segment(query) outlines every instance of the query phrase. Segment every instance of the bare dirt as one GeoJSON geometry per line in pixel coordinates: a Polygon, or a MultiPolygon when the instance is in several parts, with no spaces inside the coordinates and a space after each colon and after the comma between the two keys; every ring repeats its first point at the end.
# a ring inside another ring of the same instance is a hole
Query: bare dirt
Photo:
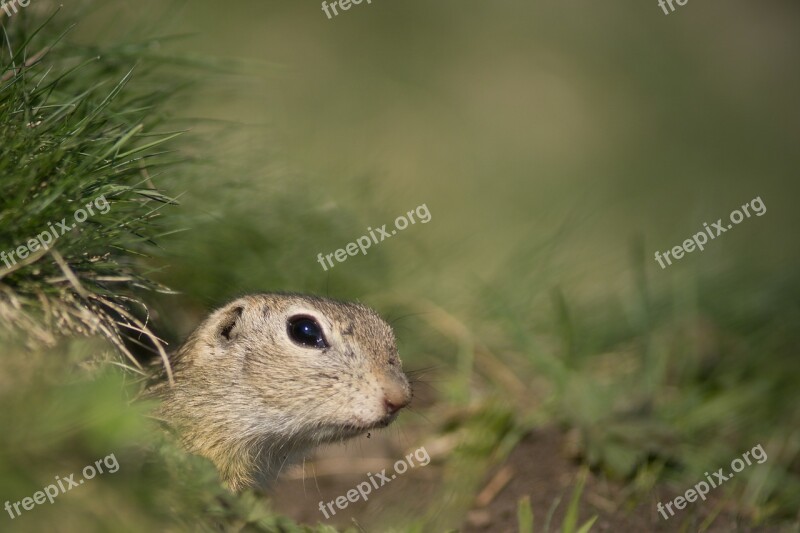
{"type": "MultiPolygon", "coordinates": [[[[406,516],[430,511],[442,470],[433,462],[428,466],[411,470],[376,493],[366,502],[350,503],[346,509],[326,518],[319,508],[319,501],[327,502],[345,494],[365,479],[365,473],[379,471],[405,452],[396,446],[397,435],[378,434],[350,445],[322,449],[314,463],[306,463],[305,472],[295,471],[278,486],[272,498],[274,509],[302,523],[354,526],[365,532],[384,530],[380,525],[394,523],[391,517],[401,509],[406,516]],[[358,446],[358,454],[354,452],[349,446],[358,446]]],[[[547,516],[551,515],[549,532],[559,530],[582,467],[568,455],[565,435],[558,428],[544,428],[525,436],[505,461],[489,472],[471,510],[464,518],[460,531],[466,533],[517,532],[517,504],[522,497],[529,497],[534,515],[534,532],[544,532],[547,516]]],[[[660,486],[644,497],[634,498],[623,483],[609,481],[601,474],[589,472],[581,500],[578,525],[597,515],[592,532],[762,532],[783,531],[776,527],[749,527],[749,519],[738,515],[734,503],[713,494],[704,502],[694,502],[666,521],[657,511],[657,502],[667,502],[681,492],[660,486]]]]}
{"type": "MultiPolygon", "coordinates": [[[[562,498],[552,515],[550,531],[558,531],[581,470],[580,465],[567,457],[564,435],[557,429],[552,428],[533,432],[526,436],[510,455],[505,463],[494,470],[487,478],[487,485],[505,469],[512,477],[487,506],[474,508],[469,514],[462,530],[464,533],[493,532],[517,532],[517,504],[521,497],[529,496],[534,516],[534,531],[544,531],[544,524],[555,500],[562,498]]],[[[657,511],[658,501],[667,502],[679,493],[659,487],[646,497],[634,502],[630,499],[623,484],[608,481],[600,475],[589,473],[579,509],[579,525],[594,516],[598,517],[591,531],[596,532],[659,532],[686,531],[731,532],[780,531],[776,529],[748,527],[746,519],[737,516],[728,503],[711,497],[704,502],[698,502],[678,512],[666,521],[657,511]]]]}

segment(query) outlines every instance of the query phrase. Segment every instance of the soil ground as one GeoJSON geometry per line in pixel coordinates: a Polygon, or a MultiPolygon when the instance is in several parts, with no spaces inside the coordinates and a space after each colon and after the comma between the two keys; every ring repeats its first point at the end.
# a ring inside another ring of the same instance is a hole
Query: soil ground
{"type": "MultiPolygon", "coordinates": [[[[363,531],[381,531],[380,523],[399,508],[405,508],[404,514],[423,511],[436,494],[436,486],[442,470],[433,462],[425,468],[411,469],[367,501],[349,504],[348,508],[326,519],[319,509],[319,501],[332,501],[365,480],[365,473],[380,471],[403,453],[393,448],[391,435],[380,434],[356,445],[361,449],[357,455],[340,446],[322,450],[313,463],[305,463],[305,476],[296,470],[278,486],[272,502],[277,510],[303,523],[314,524],[319,522],[340,526],[355,525],[363,531]]],[[[460,531],[466,533],[517,532],[517,507],[519,499],[528,495],[534,515],[534,531],[545,531],[544,525],[555,501],[560,498],[560,502],[552,513],[550,531],[558,531],[582,467],[568,456],[565,436],[558,428],[545,428],[530,433],[520,442],[504,463],[490,471],[473,507],[465,517],[460,531]]],[[[761,532],[782,531],[777,528],[747,526],[746,518],[737,516],[734,505],[712,494],[706,501],[693,503],[668,520],[664,520],[655,508],[658,502],[667,502],[680,493],[659,487],[639,502],[631,502],[624,484],[608,481],[601,475],[589,473],[581,500],[579,524],[597,515],[592,532],[761,532]]]]}

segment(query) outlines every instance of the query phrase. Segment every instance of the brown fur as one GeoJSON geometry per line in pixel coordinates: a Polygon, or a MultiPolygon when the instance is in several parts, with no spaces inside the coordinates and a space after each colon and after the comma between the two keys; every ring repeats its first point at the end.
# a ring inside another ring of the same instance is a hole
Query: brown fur
{"type": "Polygon", "coordinates": [[[344,440],[389,424],[411,397],[410,385],[402,371],[392,328],[372,310],[362,305],[309,296],[286,294],[256,294],[240,298],[213,312],[195,331],[171,359],[174,375],[174,386],[161,382],[151,391],[162,398],[161,416],[176,427],[186,448],[213,461],[228,486],[235,491],[247,486],[268,484],[275,479],[285,465],[298,461],[317,444],[344,440]],[[322,349],[300,345],[291,340],[287,332],[287,318],[299,315],[314,317],[321,326],[330,347],[322,349]]]}

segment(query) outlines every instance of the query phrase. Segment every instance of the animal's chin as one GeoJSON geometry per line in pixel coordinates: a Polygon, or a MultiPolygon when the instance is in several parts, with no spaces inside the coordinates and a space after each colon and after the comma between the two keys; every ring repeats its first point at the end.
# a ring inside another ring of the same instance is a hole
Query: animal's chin
{"type": "Polygon", "coordinates": [[[396,412],[395,414],[391,415],[370,423],[365,423],[357,422],[332,425],[331,428],[337,435],[333,438],[344,439],[351,438],[376,429],[385,428],[393,422],[397,416],[396,412]]]}

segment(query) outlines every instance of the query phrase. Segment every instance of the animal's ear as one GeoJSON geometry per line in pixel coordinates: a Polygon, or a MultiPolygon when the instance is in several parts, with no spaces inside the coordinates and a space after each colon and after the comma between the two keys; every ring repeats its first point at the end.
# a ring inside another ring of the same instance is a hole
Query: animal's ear
{"type": "Polygon", "coordinates": [[[237,328],[236,327],[244,310],[243,306],[237,306],[225,312],[220,321],[218,327],[218,335],[227,340],[230,340],[237,335],[237,328]]]}

